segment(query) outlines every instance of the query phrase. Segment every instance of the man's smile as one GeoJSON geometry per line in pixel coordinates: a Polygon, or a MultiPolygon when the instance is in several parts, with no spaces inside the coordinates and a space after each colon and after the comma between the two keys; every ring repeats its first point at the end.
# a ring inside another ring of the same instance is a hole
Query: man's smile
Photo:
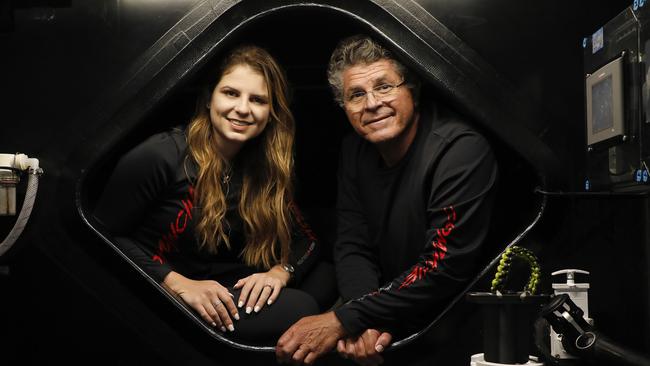
{"type": "Polygon", "coordinates": [[[387,114],[389,115],[385,115],[369,119],[363,122],[362,125],[364,126],[379,122],[385,121],[387,118],[392,117],[392,114],[387,114]]]}

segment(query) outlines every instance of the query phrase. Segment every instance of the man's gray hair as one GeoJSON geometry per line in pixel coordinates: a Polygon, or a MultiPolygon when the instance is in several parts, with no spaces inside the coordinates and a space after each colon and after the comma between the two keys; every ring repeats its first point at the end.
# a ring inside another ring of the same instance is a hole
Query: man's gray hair
{"type": "Polygon", "coordinates": [[[401,63],[395,59],[390,51],[366,35],[355,35],[344,39],[339,43],[331,55],[327,71],[328,81],[333,92],[335,100],[342,106],[344,105],[343,96],[343,85],[342,74],[345,69],[353,66],[373,63],[383,59],[390,60],[394,65],[398,73],[403,77],[412,93],[416,104],[418,103],[420,87],[420,81],[401,63]]]}

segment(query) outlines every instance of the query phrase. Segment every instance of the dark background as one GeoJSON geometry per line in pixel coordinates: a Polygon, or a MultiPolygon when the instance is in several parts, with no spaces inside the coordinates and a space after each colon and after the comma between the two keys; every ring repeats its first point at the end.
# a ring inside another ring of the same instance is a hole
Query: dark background
{"type": "MultiPolygon", "coordinates": [[[[159,1],[148,0],[0,1],[0,97],[3,117],[0,121],[0,153],[22,152],[40,159],[46,174],[41,181],[42,188],[26,233],[13,249],[0,260],[6,273],[0,275],[0,327],[5,335],[0,346],[0,364],[41,364],[52,361],[89,362],[104,364],[222,364],[227,358],[247,358],[248,354],[229,350],[196,329],[128,266],[82,227],[70,209],[75,187],[63,184],[71,173],[64,168],[76,158],[66,155],[71,145],[84,143],[82,115],[102,104],[107,89],[133,71],[132,64],[200,1],[193,0],[159,1]],[[62,225],[65,237],[51,226],[62,225]]],[[[564,190],[580,190],[585,174],[582,40],[630,5],[631,1],[605,1],[423,0],[418,2],[486,60],[523,97],[538,106],[543,125],[531,127],[561,159],[566,171],[564,190]]],[[[617,199],[551,198],[548,215],[552,223],[534,236],[544,272],[543,289],[550,291],[550,272],[562,268],[579,268],[591,271],[590,314],[605,334],[638,351],[650,348],[648,305],[648,203],[646,199],[617,199]]],[[[269,47],[286,67],[294,89],[294,109],[298,123],[297,174],[303,188],[299,194],[321,236],[329,237],[328,210],[318,210],[331,204],[339,140],[349,128],[332,102],[325,84],[324,65],[338,36],[355,30],[353,22],[298,12],[286,13],[286,19],[271,19],[240,33],[241,41],[257,40],[269,47]]],[[[185,121],[192,110],[197,85],[190,83],[177,89],[164,106],[157,106],[114,152],[105,167],[122,151],[151,133],[185,121]]],[[[482,351],[476,335],[464,334],[468,340],[463,349],[463,339],[454,340],[469,364],[469,355],[482,351]]],[[[0,238],[10,231],[14,218],[0,217],[0,238]]],[[[427,360],[427,348],[420,346],[410,360],[427,360]]],[[[464,328],[480,333],[480,324],[466,324],[464,328]]],[[[102,173],[96,173],[95,181],[101,181],[102,173]]]]}

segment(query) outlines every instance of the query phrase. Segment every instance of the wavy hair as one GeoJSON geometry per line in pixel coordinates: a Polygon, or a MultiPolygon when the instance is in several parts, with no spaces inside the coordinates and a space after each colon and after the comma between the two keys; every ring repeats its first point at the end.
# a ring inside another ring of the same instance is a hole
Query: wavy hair
{"type": "Polygon", "coordinates": [[[345,69],[361,64],[370,64],[385,59],[391,61],[395,67],[398,74],[404,78],[407,86],[413,94],[416,105],[418,104],[421,86],[421,82],[416,75],[393,56],[392,52],[368,36],[361,34],[357,34],[346,38],[340,41],[333,52],[328,63],[327,76],[335,100],[340,106],[344,106],[343,93],[344,95],[342,75],[345,69]]]}
{"type": "Polygon", "coordinates": [[[187,138],[190,156],[198,166],[198,171],[194,199],[196,205],[202,208],[202,215],[195,228],[201,248],[215,254],[221,245],[231,248],[225,216],[227,210],[226,195],[221,183],[221,177],[227,164],[214,145],[214,133],[206,103],[218,81],[236,66],[247,65],[264,77],[269,97],[270,111],[269,121],[261,134],[246,144],[238,154],[246,154],[246,159],[240,159],[243,171],[243,181],[238,211],[244,223],[245,245],[241,255],[247,265],[268,269],[278,263],[288,261],[289,252],[291,219],[289,206],[292,198],[293,147],[295,126],[293,116],[289,108],[288,84],[284,72],[270,54],[262,48],[248,45],[238,47],[228,54],[218,67],[216,74],[216,82],[212,83],[197,103],[196,112],[188,128],[187,138]]]}

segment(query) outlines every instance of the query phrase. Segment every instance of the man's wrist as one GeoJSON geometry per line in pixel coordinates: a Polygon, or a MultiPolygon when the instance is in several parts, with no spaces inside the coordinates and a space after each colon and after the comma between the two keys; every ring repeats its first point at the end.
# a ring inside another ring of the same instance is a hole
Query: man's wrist
{"type": "Polygon", "coordinates": [[[334,330],[337,334],[338,335],[338,339],[341,339],[347,336],[348,336],[348,332],[334,311],[330,311],[330,312],[323,314],[325,315],[329,314],[331,316],[332,320],[331,322],[335,329],[334,330]]]}

